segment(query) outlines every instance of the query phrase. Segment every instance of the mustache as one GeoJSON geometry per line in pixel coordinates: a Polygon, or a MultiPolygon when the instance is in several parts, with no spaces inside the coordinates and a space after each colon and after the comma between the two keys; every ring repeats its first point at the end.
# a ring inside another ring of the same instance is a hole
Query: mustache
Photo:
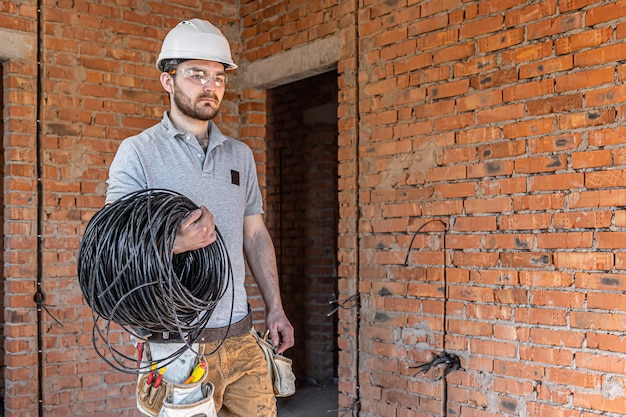
{"type": "Polygon", "coordinates": [[[217,95],[210,93],[206,93],[208,94],[203,94],[199,96],[198,95],[198,99],[211,99],[217,101],[218,101],[217,95]]]}

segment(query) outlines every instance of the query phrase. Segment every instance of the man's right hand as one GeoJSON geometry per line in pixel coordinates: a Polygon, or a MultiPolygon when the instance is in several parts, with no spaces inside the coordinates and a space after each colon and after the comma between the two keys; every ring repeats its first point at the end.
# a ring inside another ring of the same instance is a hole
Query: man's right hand
{"type": "Polygon", "coordinates": [[[173,254],[179,254],[184,252],[202,248],[214,242],[217,238],[213,216],[209,210],[204,206],[200,206],[200,208],[189,213],[185,219],[181,222],[174,241],[173,254]]]}

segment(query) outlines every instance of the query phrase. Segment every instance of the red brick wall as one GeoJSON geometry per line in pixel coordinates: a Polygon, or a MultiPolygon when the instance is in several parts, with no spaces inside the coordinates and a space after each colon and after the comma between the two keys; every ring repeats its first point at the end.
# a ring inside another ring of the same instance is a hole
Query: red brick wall
{"type": "MultiPolygon", "coordinates": [[[[108,167],[120,140],[158,121],[167,105],[154,65],[161,41],[169,29],[183,18],[202,17],[215,22],[233,41],[233,50],[239,50],[237,10],[231,1],[192,2],[185,4],[158,2],[43,1],[41,43],[43,53],[41,94],[37,94],[37,50],[26,43],[20,56],[0,56],[4,63],[4,230],[6,235],[4,256],[5,310],[5,342],[6,416],[38,416],[38,373],[36,308],[33,300],[36,289],[37,267],[37,177],[36,126],[37,102],[41,103],[41,153],[43,197],[42,289],[50,312],[62,323],[62,328],[44,311],[41,332],[43,340],[43,387],[42,406],[45,416],[136,416],[134,397],[134,377],[114,370],[97,357],[91,343],[92,314],[83,301],[76,275],[77,249],[87,220],[103,205],[108,167]]],[[[37,7],[36,2],[2,2],[0,9],[0,29],[7,29],[30,39],[37,37],[37,7]]],[[[236,79],[220,117],[220,127],[228,134],[236,134],[236,79]]],[[[114,334],[113,342],[128,346],[128,336],[114,334]]]]}
{"type": "MultiPolygon", "coordinates": [[[[448,414],[463,416],[615,416],[623,415],[626,347],[622,339],[626,320],[624,297],[624,150],[625,8],[623,2],[592,0],[552,0],[537,2],[514,0],[391,2],[293,1],[201,2],[174,3],[58,1],[42,4],[42,94],[37,94],[37,58],[29,47],[20,58],[0,57],[4,64],[4,183],[5,377],[7,416],[37,416],[36,308],[33,302],[37,272],[37,160],[43,164],[43,285],[50,311],[65,325],[61,328],[44,312],[44,415],[135,415],[132,377],[111,370],[97,358],[90,345],[91,314],[82,301],[75,275],[76,252],[84,224],[103,202],[105,172],[120,139],[157,121],[166,105],[153,64],[161,37],[181,18],[201,16],[221,23],[229,37],[243,39],[234,45],[235,57],[243,65],[333,35],[345,40],[338,67],[338,154],[339,220],[338,249],[340,298],[359,294],[360,309],[339,310],[339,345],[340,407],[348,408],[358,399],[362,416],[441,416],[442,383],[408,369],[444,347],[460,357],[464,369],[448,377],[448,414]],[[409,268],[403,264],[412,235],[425,221],[436,218],[449,224],[444,250],[439,236],[416,237],[409,268]],[[42,103],[42,154],[36,154],[36,103],[42,103]]],[[[261,182],[265,184],[265,92],[244,88],[235,76],[219,125],[250,143],[258,160],[261,182]]],[[[0,28],[36,37],[36,2],[2,2],[0,28]]]]}
{"type": "MultiPolygon", "coordinates": [[[[359,332],[360,394],[362,416],[441,416],[442,384],[407,368],[427,360],[428,354],[446,349],[459,355],[464,371],[452,373],[448,379],[448,414],[463,416],[527,416],[622,415],[626,407],[624,392],[626,347],[621,338],[625,329],[623,216],[624,186],[624,108],[624,2],[542,1],[425,1],[402,8],[378,2],[366,3],[359,13],[359,140],[339,151],[358,148],[359,259],[357,263],[362,307],[359,332]],[[444,251],[439,236],[417,237],[409,268],[403,264],[412,234],[430,219],[440,219],[449,225],[444,251]],[[444,317],[443,264],[447,267],[447,309],[444,317]]],[[[349,369],[343,377],[349,381],[354,371],[349,369]]]]}

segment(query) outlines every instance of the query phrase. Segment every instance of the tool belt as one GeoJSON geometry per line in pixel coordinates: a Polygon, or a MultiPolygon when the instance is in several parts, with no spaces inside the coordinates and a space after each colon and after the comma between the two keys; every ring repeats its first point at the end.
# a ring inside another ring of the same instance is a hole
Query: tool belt
{"type": "MultiPolygon", "coordinates": [[[[136,390],[136,400],[137,408],[145,415],[153,417],[193,417],[198,416],[217,417],[213,397],[214,385],[207,379],[206,364],[201,355],[192,361],[194,353],[189,351],[180,356],[186,356],[184,360],[177,360],[168,365],[167,372],[172,371],[171,364],[176,366],[173,373],[168,376],[165,366],[159,369],[154,368],[146,374],[139,375],[136,390]],[[194,367],[192,371],[183,369],[187,366],[194,367]]],[[[146,350],[148,360],[152,360],[151,348],[155,345],[150,345],[146,350]]],[[[203,353],[202,346],[195,345],[203,353]]],[[[160,345],[164,348],[171,345],[160,345]]]]}
{"type": "MultiPolygon", "coordinates": [[[[247,315],[241,320],[228,326],[216,328],[206,328],[202,330],[198,338],[193,343],[207,343],[245,334],[249,332],[252,327],[252,314],[250,310],[247,315]]],[[[160,343],[179,343],[183,341],[178,332],[164,332],[162,333],[153,333],[149,338],[149,342],[160,343]]]]}

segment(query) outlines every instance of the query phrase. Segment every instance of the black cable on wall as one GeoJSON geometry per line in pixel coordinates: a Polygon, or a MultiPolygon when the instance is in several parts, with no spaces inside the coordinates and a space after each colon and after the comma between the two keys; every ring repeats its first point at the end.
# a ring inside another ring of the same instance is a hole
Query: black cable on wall
{"type": "Polygon", "coordinates": [[[43,272],[43,220],[44,222],[43,209],[44,199],[42,182],[43,168],[42,143],[42,105],[43,97],[42,82],[43,72],[42,68],[43,62],[43,19],[42,0],[37,0],[37,65],[36,74],[37,84],[36,125],[36,153],[37,207],[37,246],[36,250],[37,264],[36,292],[34,296],[34,301],[37,307],[37,386],[38,416],[43,417],[44,412],[43,407],[44,386],[43,388],[44,372],[43,337],[43,311],[45,308],[45,294],[42,288],[43,272]]]}

